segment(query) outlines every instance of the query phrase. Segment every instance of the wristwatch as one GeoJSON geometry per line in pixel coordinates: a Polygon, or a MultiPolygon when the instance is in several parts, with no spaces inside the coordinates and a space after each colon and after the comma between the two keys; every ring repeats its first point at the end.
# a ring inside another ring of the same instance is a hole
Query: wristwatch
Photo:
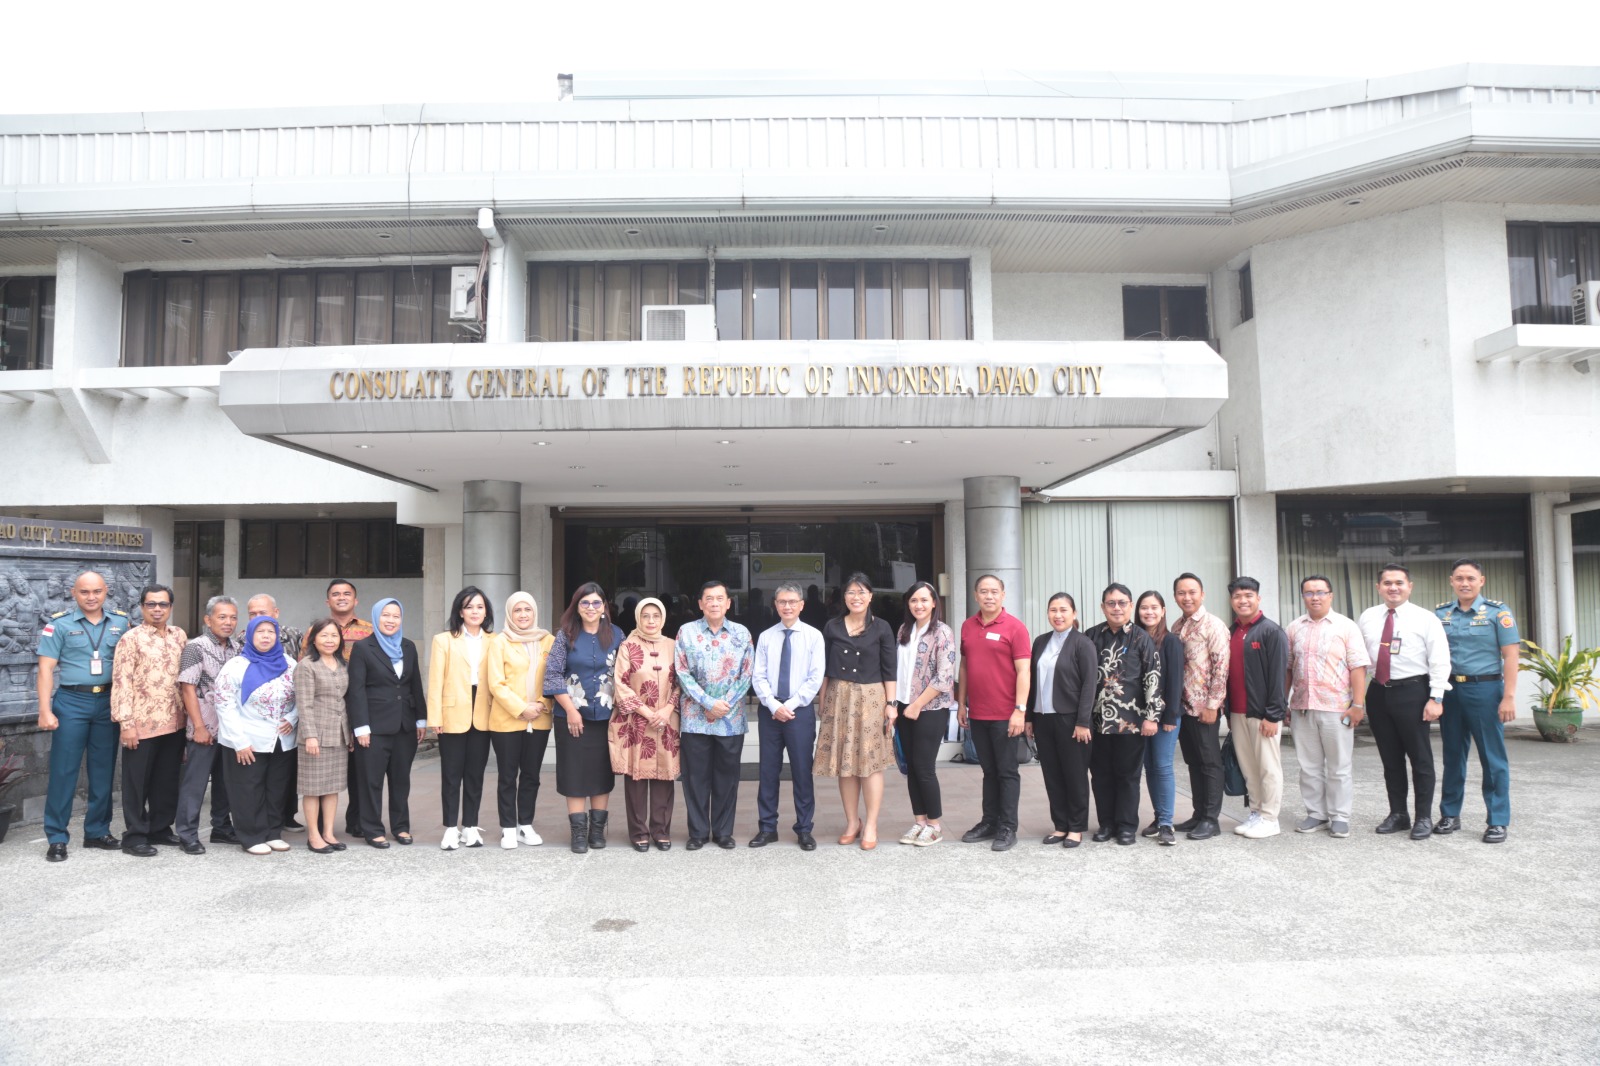
{"type": "Polygon", "coordinates": [[[1025,705],[1014,705],[1014,713],[1019,712],[1025,712],[1025,705]]]}

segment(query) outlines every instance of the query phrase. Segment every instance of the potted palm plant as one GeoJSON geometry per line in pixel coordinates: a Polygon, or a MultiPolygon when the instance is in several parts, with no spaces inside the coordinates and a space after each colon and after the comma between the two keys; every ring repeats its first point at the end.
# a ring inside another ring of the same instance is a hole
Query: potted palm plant
{"type": "Polygon", "coordinates": [[[1542,738],[1553,742],[1575,742],[1585,708],[1593,709],[1600,700],[1600,647],[1574,651],[1572,636],[1564,638],[1560,652],[1555,654],[1546,651],[1530,640],[1524,640],[1520,664],[1540,680],[1541,686],[1539,701],[1532,707],[1535,724],[1542,738]]]}
{"type": "Polygon", "coordinates": [[[5,755],[4,751],[5,747],[4,740],[0,738],[0,842],[4,841],[10,824],[16,815],[17,807],[5,802],[6,795],[22,780],[31,775],[22,769],[22,758],[18,755],[5,755]]]}

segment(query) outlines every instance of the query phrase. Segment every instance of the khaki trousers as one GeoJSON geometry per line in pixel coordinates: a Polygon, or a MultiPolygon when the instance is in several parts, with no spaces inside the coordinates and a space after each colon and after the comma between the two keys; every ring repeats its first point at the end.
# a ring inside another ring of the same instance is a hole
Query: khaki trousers
{"type": "Polygon", "coordinates": [[[1248,719],[1245,715],[1229,714],[1230,731],[1234,738],[1234,749],[1245,777],[1252,810],[1263,817],[1276,821],[1279,815],[1282,793],[1281,732],[1271,737],[1260,736],[1260,719],[1248,719]]]}

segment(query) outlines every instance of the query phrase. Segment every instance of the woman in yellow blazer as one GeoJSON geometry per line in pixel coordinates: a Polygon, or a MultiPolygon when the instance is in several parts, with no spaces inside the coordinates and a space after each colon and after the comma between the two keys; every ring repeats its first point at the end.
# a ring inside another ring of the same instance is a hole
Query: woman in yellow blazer
{"type": "Polygon", "coordinates": [[[487,653],[487,675],[492,698],[488,729],[498,768],[497,803],[502,835],[501,847],[536,846],[544,842],[532,825],[544,756],[552,732],[551,700],[542,695],[546,661],[555,636],[539,627],[537,605],[532,595],[519,590],[506,600],[506,627],[490,641],[487,653]]]}
{"type": "Polygon", "coordinates": [[[470,585],[455,596],[448,620],[448,631],[434,636],[429,661],[426,702],[428,726],[436,730],[439,747],[444,832],[440,847],[444,850],[483,846],[478,820],[490,745],[489,724],[491,698],[484,665],[494,617],[481,590],[470,585]]]}

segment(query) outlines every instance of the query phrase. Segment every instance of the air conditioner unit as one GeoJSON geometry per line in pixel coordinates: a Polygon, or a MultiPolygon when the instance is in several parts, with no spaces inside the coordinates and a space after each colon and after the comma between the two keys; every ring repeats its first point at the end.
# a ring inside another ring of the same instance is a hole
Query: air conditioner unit
{"type": "Polygon", "coordinates": [[[716,341],[717,337],[714,306],[708,304],[702,305],[663,306],[646,306],[642,308],[643,318],[643,341],[716,341]]]}
{"type": "Polygon", "coordinates": [[[1600,281],[1589,281],[1582,285],[1574,288],[1572,292],[1573,322],[1579,325],[1600,325],[1600,281]]]}
{"type": "Polygon", "coordinates": [[[449,309],[449,321],[454,322],[476,322],[482,318],[480,311],[480,293],[478,287],[478,268],[474,266],[456,266],[451,269],[451,279],[449,309]]]}

